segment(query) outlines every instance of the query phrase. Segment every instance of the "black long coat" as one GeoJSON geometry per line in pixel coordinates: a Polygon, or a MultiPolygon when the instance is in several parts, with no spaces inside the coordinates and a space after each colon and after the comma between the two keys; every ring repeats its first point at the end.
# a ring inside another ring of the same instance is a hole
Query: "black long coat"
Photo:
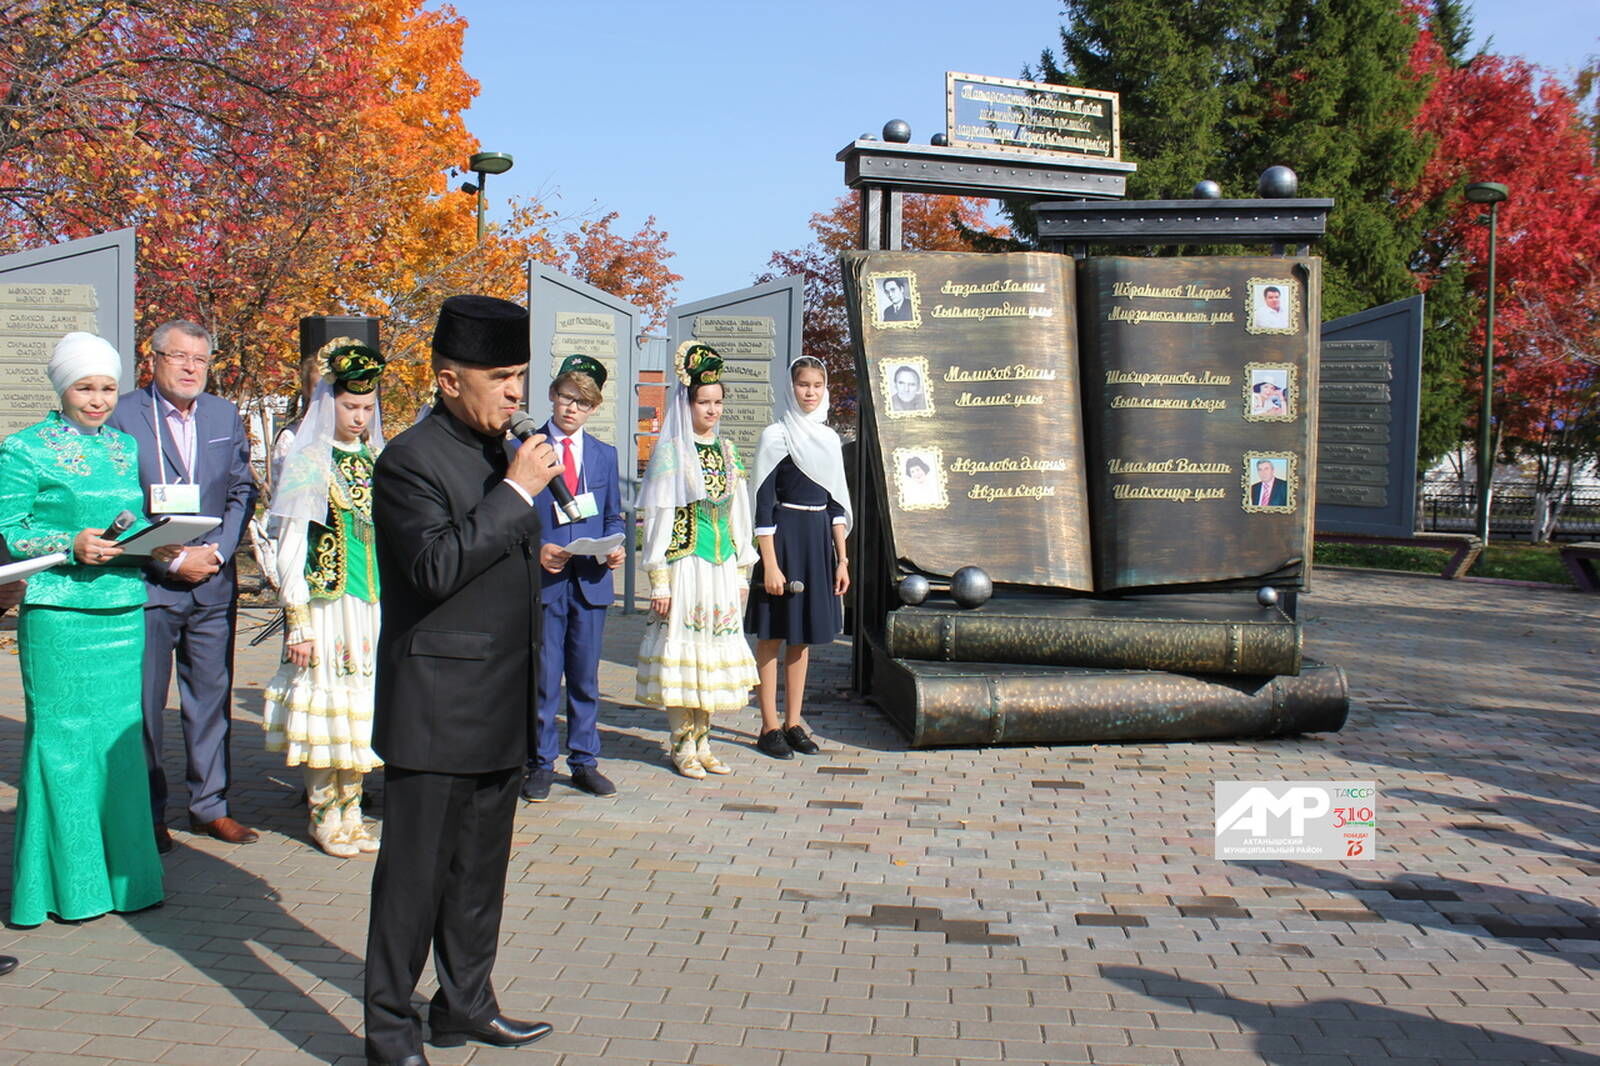
{"type": "Polygon", "coordinates": [[[520,767],[526,757],[531,716],[535,708],[540,631],[539,520],[537,510],[503,480],[507,464],[504,440],[477,434],[439,405],[419,423],[397,436],[381,453],[375,466],[373,516],[381,590],[381,611],[373,747],[388,765],[437,773],[472,774],[520,767]]]}

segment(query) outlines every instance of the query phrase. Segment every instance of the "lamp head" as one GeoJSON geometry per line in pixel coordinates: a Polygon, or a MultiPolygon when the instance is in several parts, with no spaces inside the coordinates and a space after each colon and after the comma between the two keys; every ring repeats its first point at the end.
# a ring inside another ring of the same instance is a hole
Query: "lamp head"
{"type": "Polygon", "coordinates": [[[1465,198],[1470,202],[1482,204],[1492,204],[1506,201],[1510,192],[1505,184],[1493,182],[1475,182],[1467,185],[1464,191],[1465,198]]]}
{"type": "Polygon", "coordinates": [[[492,152],[479,152],[471,156],[469,160],[469,168],[473,171],[480,174],[501,174],[511,170],[515,162],[510,154],[492,152]]]}

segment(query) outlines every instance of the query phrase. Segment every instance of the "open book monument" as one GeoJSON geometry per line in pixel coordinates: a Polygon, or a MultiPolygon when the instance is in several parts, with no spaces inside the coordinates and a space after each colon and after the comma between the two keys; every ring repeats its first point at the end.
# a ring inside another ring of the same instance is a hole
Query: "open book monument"
{"type": "Polygon", "coordinates": [[[844,256],[847,298],[856,348],[861,429],[857,682],[919,745],[1259,736],[1340,729],[1349,703],[1341,670],[1304,661],[1292,603],[1311,575],[1321,260],[1305,256],[1075,259],[1055,253],[980,254],[865,251],[844,256]]]}

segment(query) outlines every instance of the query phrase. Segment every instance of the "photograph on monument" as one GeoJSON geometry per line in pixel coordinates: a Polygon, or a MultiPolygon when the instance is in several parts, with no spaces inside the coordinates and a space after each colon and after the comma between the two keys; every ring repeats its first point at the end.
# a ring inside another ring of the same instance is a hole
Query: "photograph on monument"
{"type": "Polygon", "coordinates": [[[879,363],[884,393],[890,399],[884,414],[890,419],[931,417],[936,413],[928,386],[929,376],[929,363],[925,357],[903,357],[883,360],[879,363]]]}
{"type": "Polygon", "coordinates": [[[1292,421],[1297,415],[1296,387],[1297,367],[1291,363],[1250,362],[1245,365],[1246,376],[1244,389],[1245,419],[1252,422],[1271,421],[1292,421]]]}
{"type": "Polygon", "coordinates": [[[871,314],[867,316],[875,327],[887,329],[915,329],[922,325],[920,300],[915,277],[910,274],[870,274],[866,279],[865,293],[871,301],[871,314]]]}
{"type": "Polygon", "coordinates": [[[896,448],[893,454],[894,474],[897,492],[897,506],[904,511],[929,510],[942,510],[949,506],[946,472],[942,449],[937,446],[896,448]]]}
{"type": "Polygon", "coordinates": [[[1296,457],[1290,453],[1247,453],[1244,458],[1242,481],[1244,485],[1243,509],[1248,513],[1293,513],[1296,509],[1296,457]]]}
{"type": "Polygon", "coordinates": [[[1293,335],[1299,333],[1299,317],[1300,303],[1299,292],[1295,279],[1289,277],[1279,278],[1252,277],[1247,281],[1248,291],[1246,303],[1246,332],[1252,334],[1276,334],[1293,335]]]}

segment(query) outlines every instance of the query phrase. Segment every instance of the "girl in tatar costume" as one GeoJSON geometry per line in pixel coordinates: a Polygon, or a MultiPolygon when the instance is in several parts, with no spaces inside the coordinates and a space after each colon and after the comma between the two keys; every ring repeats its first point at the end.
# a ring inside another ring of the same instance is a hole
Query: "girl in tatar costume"
{"type": "Polygon", "coordinates": [[[385,361],[379,353],[349,338],[336,338],[318,353],[326,369],[285,459],[269,514],[277,520],[276,562],[287,627],[284,663],[267,686],[263,719],[267,750],[286,752],[287,766],[303,766],[311,838],[324,852],[340,858],[378,851],[379,843],[365,823],[361,809],[364,774],[381,764],[371,747],[374,671],[379,622],[379,585],[371,514],[373,465],[383,443],[376,390],[385,361]]]}
{"type": "Polygon", "coordinates": [[[708,746],[711,713],[744,708],[757,679],[754,661],[740,627],[750,570],[756,557],[744,467],[734,446],[715,433],[722,411],[721,357],[707,345],[692,341],[681,346],[674,359],[677,380],[668,396],[666,417],[640,492],[644,516],[644,566],[651,585],[651,611],[639,651],[637,697],[641,703],[665,708],[669,718],[671,759],[682,775],[693,778],[732,772],[708,746]]]}
{"type": "Polygon", "coordinates": [[[804,355],[790,363],[788,385],[775,384],[775,421],[762,432],[756,462],[755,533],[761,557],[746,617],[746,628],[756,636],[761,724],[757,747],[774,758],[789,759],[794,751],[816,755],[820,750],[805,730],[801,720],[810,645],[831,643],[843,629],[842,596],[850,585],[845,541],[854,521],[845,477],[840,437],[826,423],[829,405],[826,371],[821,361],[804,355]],[[778,651],[787,643],[784,659],[786,706],[781,729],[777,709],[778,651]],[[788,592],[790,582],[801,581],[802,591],[788,592]]]}

